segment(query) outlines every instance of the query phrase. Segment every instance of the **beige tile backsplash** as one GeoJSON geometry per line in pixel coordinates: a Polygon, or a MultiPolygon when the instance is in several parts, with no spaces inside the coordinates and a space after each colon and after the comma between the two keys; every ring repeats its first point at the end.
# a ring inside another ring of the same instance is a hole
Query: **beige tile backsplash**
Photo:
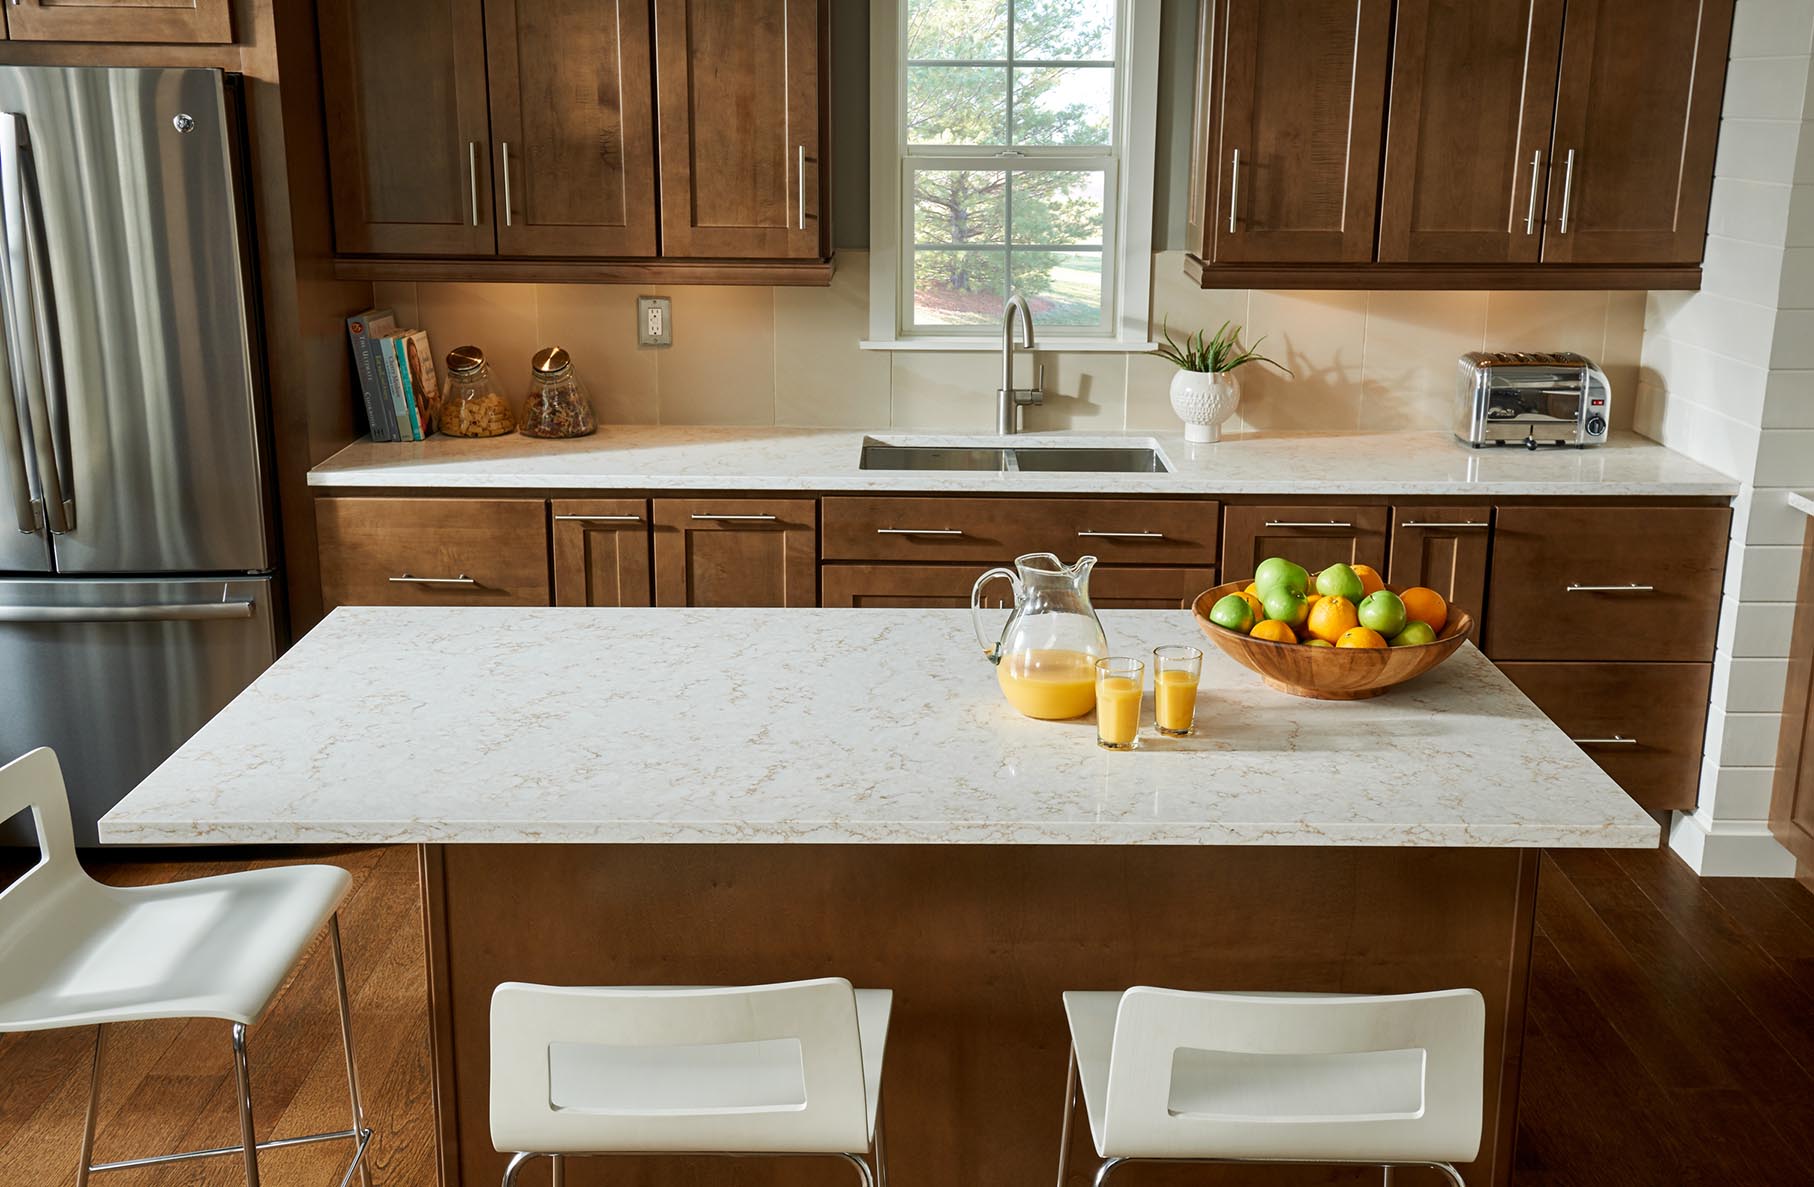
{"type": "MultiPolygon", "coordinates": [[[[845,250],[829,288],[393,283],[375,285],[377,304],[395,308],[400,322],[426,328],[440,352],[469,341],[484,347],[507,390],[521,398],[533,350],[558,343],[570,352],[603,422],[992,430],[1000,361],[995,353],[874,352],[856,346],[867,334],[868,256],[845,250]],[[663,349],[636,346],[634,300],[641,291],[673,299],[674,344],[663,349]]],[[[1234,321],[1293,373],[1287,376],[1258,365],[1243,371],[1243,403],[1229,430],[1437,428],[1448,424],[1458,353],[1477,348],[1574,349],[1600,362],[1613,382],[1615,425],[1630,426],[1644,326],[1645,294],[1638,292],[1341,292],[1196,289],[1182,274],[1182,253],[1156,255],[1152,317],[1179,332],[1234,321]]],[[[1047,404],[1026,411],[1027,429],[1165,429],[1177,425],[1168,403],[1169,365],[1149,355],[1044,352],[1020,363],[1017,384],[1031,385],[1037,363],[1044,363],[1047,404]]]]}

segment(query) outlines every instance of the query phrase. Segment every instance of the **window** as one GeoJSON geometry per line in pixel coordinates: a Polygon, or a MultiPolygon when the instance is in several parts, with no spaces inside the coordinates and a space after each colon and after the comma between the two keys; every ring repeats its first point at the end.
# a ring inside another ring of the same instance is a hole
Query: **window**
{"type": "Polygon", "coordinates": [[[875,0],[872,16],[872,278],[871,347],[984,348],[999,334],[1003,305],[1012,291],[1027,297],[1042,341],[1135,350],[1145,345],[1150,265],[1158,0],[875,0]]]}

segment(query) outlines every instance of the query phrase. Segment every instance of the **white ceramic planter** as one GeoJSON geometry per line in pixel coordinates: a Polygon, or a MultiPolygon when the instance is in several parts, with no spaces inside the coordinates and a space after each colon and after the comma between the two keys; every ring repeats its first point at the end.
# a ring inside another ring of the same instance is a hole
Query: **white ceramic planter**
{"type": "Polygon", "coordinates": [[[1207,373],[1180,370],[1174,374],[1170,387],[1170,399],[1174,411],[1184,423],[1184,433],[1187,441],[1195,443],[1212,443],[1220,440],[1220,427],[1233,413],[1239,402],[1239,382],[1234,373],[1207,373]]]}

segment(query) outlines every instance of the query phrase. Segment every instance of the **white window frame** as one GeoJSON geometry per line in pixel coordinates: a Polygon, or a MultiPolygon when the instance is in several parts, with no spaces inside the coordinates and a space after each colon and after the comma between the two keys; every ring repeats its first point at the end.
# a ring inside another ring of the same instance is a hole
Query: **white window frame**
{"type": "MultiPolygon", "coordinates": [[[[1028,146],[1009,155],[974,147],[923,149],[908,157],[904,130],[905,82],[902,53],[907,0],[871,0],[871,169],[869,338],[859,343],[864,350],[999,351],[999,330],[993,326],[911,327],[912,296],[905,238],[912,167],[945,168],[996,162],[1004,168],[1037,168],[1047,158],[1058,168],[1066,150],[1028,146]]],[[[1117,89],[1110,165],[1104,181],[1104,267],[1112,265],[1115,280],[1105,295],[1105,325],[1097,334],[1066,327],[1064,334],[1037,335],[1040,350],[1150,352],[1150,299],[1160,14],[1160,0],[1117,0],[1117,89]]]]}

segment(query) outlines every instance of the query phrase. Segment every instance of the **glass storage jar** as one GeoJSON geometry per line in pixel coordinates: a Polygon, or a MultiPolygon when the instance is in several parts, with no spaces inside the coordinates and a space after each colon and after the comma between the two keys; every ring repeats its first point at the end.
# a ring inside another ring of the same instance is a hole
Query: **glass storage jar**
{"type": "Polygon", "coordinates": [[[516,426],[510,403],[499,388],[488,367],[483,351],[477,346],[468,345],[456,348],[447,354],[448,389],[442,398],[439,429],[443,434],[459,437],[490,437],[510,433],[516,426]]]}
{"type": "Polygon", "coordinates": [[[523,435],[545,438],[570,438],[588,435],[595,431],[596,420],[584,386],[574,373],[567,352],[559,346],[551,346],[538,352],[533,359],[529,391],[525,404],[521,428],[523,435]]]}

